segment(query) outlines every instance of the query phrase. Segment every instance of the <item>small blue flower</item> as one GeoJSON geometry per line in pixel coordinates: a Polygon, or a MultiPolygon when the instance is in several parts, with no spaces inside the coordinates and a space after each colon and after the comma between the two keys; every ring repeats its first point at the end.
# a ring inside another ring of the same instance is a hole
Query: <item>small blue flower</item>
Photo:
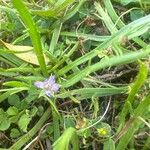
{"type": "Polygon", "coordinates": [[[55,76],[52,76],[52,74],[49,78],[42,82],[43,81],[37,81],[33,84],[38,88],[43,89],[45,93],[48,97],[52,97],[54,94],[54,93],[58,92],[59,88],[59,86],[56,82],[55,80],[55,76]]]}

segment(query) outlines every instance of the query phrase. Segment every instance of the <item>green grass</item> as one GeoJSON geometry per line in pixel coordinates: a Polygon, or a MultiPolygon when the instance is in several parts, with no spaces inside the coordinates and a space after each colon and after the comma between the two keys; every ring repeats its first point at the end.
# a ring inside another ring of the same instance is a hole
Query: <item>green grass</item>
{"type": "Polygon", "coordinates": [[[148,135],[150,110],[149,78],[150,28],[150,16],[149,12],[150,4],[148,1],[116,0],[105,0],[101,1],[83,0],[78,1],[68,0],[64,0],[30,1],[14,0],[9,2],[1,1],[0,4],[1,19],[0,30],[0,98],[0,149],[18,150],[33,149],[50,149],[51,146],[54,150],[67,150],[92,149],[99,148],[105,150],[126,150],[130,149],[134,150],[138,149],[147,150],[150,146],[150,140],[148,135]],[[52,75],[56,76],[56,82],[59,86],[59,91],[56,93],[52,86],[56,86],[51,80],[47,88],[47,79],[52,75]],[[45,82],[44,87],[38,89],[35,85],[36,81],[45,82]],[[51,92],[51,96],[46,95],[45,90],[51,92]]]}

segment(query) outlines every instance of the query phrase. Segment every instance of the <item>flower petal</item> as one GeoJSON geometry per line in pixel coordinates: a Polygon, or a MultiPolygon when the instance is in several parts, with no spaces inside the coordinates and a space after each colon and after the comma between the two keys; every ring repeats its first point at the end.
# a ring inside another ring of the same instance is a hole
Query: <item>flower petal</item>
{"type": "Polygon", "coordinates": [[[44,87],[44,82],[38,81],[37,81],[33,84],[38,88],[39,88],[43,89],[44,87]]]}
{"type": "Polygon", "coordinates": [[[47,90],[46,89],[45,94],[49,97],[53,96],[52,95],[51,91],[47,90]]]}
{"type": "Polygon", "coordinates": [[[52,91],[57,92],[59,89],[59,85],[55,83],[51,86],[52,91]]]}
{"type": "Polygon", "coordinates": [[[59,86],[55,81],[55,76],[51,75],[49,78],[44,80],[43,82],[39,81],[35,82],[34,85],[38,88],[40,88],[44,90],[46,96],[47,95],[48,97],[52,97],[56,91],[57,92],[59,90],[59,86]]]}
{"type": "Polygon", "coordinates": [[[53,76],[51,75],[48,80],[49,85],[50,84],[54,84],[55,82],[55,76],[53,76]]]}

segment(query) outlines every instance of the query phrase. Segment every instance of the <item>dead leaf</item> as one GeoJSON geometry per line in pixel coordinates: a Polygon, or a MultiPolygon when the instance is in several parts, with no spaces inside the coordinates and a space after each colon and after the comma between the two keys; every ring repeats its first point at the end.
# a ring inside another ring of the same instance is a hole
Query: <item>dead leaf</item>
{"type": "MultiPolygon", "coordinates": [[[[39,65],[38,60],[36,54],[34,52],[33,47],[29,46],[25,46],[17,45],[10,44],[5,42],[0,39],[0,44],[9,50],[17,52],[21,52],[19,53],[14,53],[14,55],[15,55],[21,59],[27,62],[32,64],[40,66],[39,65]]],[[[46,56],[45,54],[44,56],[46,64],[48,64],[49,60],[46,56]]]]}

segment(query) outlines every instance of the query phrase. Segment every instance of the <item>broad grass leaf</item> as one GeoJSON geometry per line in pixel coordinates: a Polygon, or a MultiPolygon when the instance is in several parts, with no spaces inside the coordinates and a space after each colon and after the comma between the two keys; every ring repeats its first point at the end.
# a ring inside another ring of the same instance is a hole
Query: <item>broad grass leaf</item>
{"type": "Polygon", "coordinates": [[[144,11],[140,9],[141,10],[134,10],[130,12],[130,16],[132,22],[133,21],[143,17],[144,15],[144,11]]]}
{"type": "Polygon", "coordinates": [[[71,128],[67,128],[62,135],[53,145],[53,149],[56,150],[69,150],[68,145],[69,147],[69,142],[72,140],[73,136],[76,136],[76,130],[74,128],[70,127],[71,128]]]}
{"type": "Polygon", "coordinates": [[[139,0],[120,0],[120,3],[123,5],[128,5],[130,3],[135,2],[139,2],[139,0]]]}
{"type": "Polygon", "coordinates": [[[104,145],[103,150],[115,150],[115,142],[110,138],[109,137],[108,141],[104,142],[104,145]]]}
{"type": "Polygon", "coordinates": [[[131,116],[127,123],[131,123],[130,124],[128,127],[128,128],[124,134],[119,140],[119,142],[116,148],[116,150],[121,150],[126,149],[126,148],[130,141],[134,136],[135,132],[140,128],[143,123],[144,122],[142,122],[138,119],[136,118],[139,117],[139,116],[144,118],[145,117],[145,113],[146,113],[150,112],[149,110],[150,98],[150,94],[148,94],[148,96],[141,101],[141,102],[135,110],[134,110],[132,118],[131,116]]]}
{"type": "Polygon", "coordinates": [[[16,81],[10,81],[3,83],[4,86],[15,87],[29,87],[29,85],[24,82],[16,81]]]}
{"type": "Polygon", "coordinates": [[[14,6],[17,10],[21,18],[24,23],[27,30],[30,36],[32,44],[34,48],[34,51],[37,57],[40,67],[41,70],[44,76],[48,76],[47,67],[46,69],[46,64],[43,53],[41,39],[38,29],[38,27],[37,27],[35,22],[33,20],[32,16],[30,14],[29,10],[21,0],[13,0],[12,2],[14,6]]]}
{"type": "MultiPolygon", "coordinates": [[[[36,54],[34,52],[33,47],[29,46],[15,45],[7,43],[1,40],[0,39],[0,44],[2,45],[9,50],[14,51],[14,54],[21,59],[27,62],[32,64],[40,66],[39,65],[38,60],[36,54]]],[[[46,63],[47,65],[49,61],[47,57],[44,55],[46,63]]]]}
{"type": "Polygon", "coordinates": [[[60,14],[62,14],[64,10],[74,2],[74,0],[64,0],[62,1],[63,0],[55,2],[54,7],[51,8],[47,10],[31,10],[32,14],[38,15],[44,17],[48,17],[57,18],[63,16],[60,14]]]}
{"type": "Polygon", "coordinates": [[[134,82],[131,86],[131,90],[129,94],[122,110],[119,116],[120,126],[119,124],[118,132],[124,125],[126,116],[128,115],[130,106],[129,107],[130,103],[132,107],[133,106],[135,99],[135,98],[138,93],[138,92],[142,86],[145,82],[147,78],[148,72],[148,68],[144,63],[140,62],[140,69],[135,81],[134,82]]]}
{"type": "Polygon", "coordinates": [[[81,100],[82,99],[91,98],[92,96],[99,97],[105,96],[118,94],[127,92],[128,88],[129,87],[120,87],[116,88],[86,88],[76,89],[69,91],[59,94],[56,95],[57,98],[66,98],[70,96],[76,96],[79,97],[77,98],[81,100]]]}
{"type": "Polygon", "coordinates": [[[37,101],[38,97],[39,90],[32,88],[29,90],[28,91],[28,96],[25,97],[23,101],[24,101],[28,104],[32,102],[33,101],[37,101]]]}
{"type": "Polygon", "coordinates": [[[64,118],[64,124],[65,128],[74,127],[75,127],[75,123],[74,119],[70,117],[71,118],[68,117],[66,118],[64,118]]]}

